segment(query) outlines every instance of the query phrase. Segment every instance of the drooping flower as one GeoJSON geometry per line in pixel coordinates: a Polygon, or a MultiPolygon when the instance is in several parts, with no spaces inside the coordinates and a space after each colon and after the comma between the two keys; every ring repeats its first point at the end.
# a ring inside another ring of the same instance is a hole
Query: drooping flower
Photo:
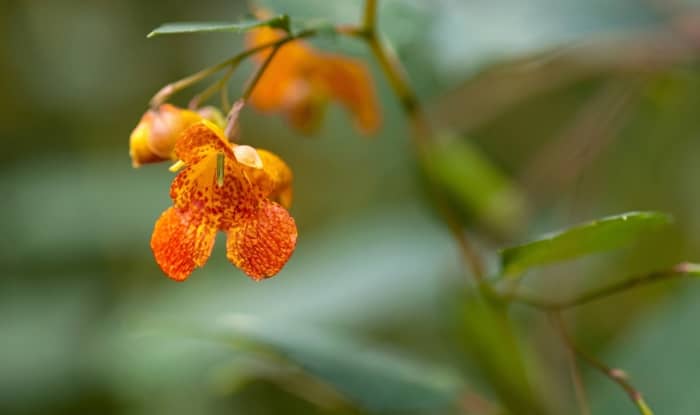
{"type": "Polygon", "coordinates": [[[273,153],[248,146],[232,144],[226,139],[222,130],[214,124],[205,120],[188,127],[176,141],[175,156],[186,164],[174,180],[170,190],[173,206],[167,209],[156,222],[150,245],[157,263],[170,278],[180,281],[185,280],[195,268],[203,266],[210,256],[218,229],[227,234],[227,258],[255,281],[274,276],[286,263],[296,247],[297,230],[294,220],[285,208],[291,203],[291,187],[292,173],[286,164],[273,153]]]}
{"type": "MultiPolygon", "coordinates": [[[[296,40],[281,46],[260,79],[250,98],[251,104],[263,112],[279,112],[284,114],[292,126],[307,134],[313,133],[319,126],[329,101],[335,100],[341,103],[353,116],[355,125],[362,133],[369,134],[376,131],[380,123],[380,111],[369,71],[363,63],[357,60],[334,54],[320,52],[304,41],[296,40]]],[[[285,35],[283,31],[266,27],[262,27],[249,32],[246,38],[249,47],[256,47],[273,42],[285,35]]],[[[269,50],[254,56],[258,62],[262,62],[271,54],[269,50]]]]}
{"type": "Polygon", "coordinates": [[[148,110],[142,117],[139,123],[132,132],[130,138],[130,153],[133,167],[138,167],[144,164],[174,159],[174,150],[176,140],[185,129],[203,119],[207,119],[220,124],[223,119],[219,111],[211,107],[205,107],[197,111],[186,110],[169,104],[164,104],[155,109],[148,110]]]}

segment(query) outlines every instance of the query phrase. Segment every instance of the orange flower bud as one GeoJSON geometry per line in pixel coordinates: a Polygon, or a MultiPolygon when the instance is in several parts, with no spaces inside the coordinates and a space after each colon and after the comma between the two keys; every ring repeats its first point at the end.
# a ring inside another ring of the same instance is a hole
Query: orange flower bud
{"type": "Polygon", "coordinates": [[[205,107],[196,112],[179,108],[169,104],[163,104],[158,108],[147,111],[142,117],[138,125],[132,132],[130,138],[130,153],[133,167],[138,167],[144,164],[174,159],[175,142],[182,132],[190,126],[204,119],[208,119],[219,125],[223,121],[223,117],[215,108],[205,107]]]}

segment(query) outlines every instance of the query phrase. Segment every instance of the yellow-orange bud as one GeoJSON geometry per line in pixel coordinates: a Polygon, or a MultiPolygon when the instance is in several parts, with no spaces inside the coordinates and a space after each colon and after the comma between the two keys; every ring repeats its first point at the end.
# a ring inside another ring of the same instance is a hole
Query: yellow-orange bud
{"type": "Polygon", "coordinates": [[[182,132],[190,126],[204,119],[211,119],[216,122],[224,118],[217,110],[207,107],[203,108],[198,112],[182,109],[169,104],[164,104],[157,108],[147,111],[142,117],[139,123],[132,132],[130,138],[130,153],[133,167],[138,167],[144,164],[174,159],[173,153],[176,141],[182,132]]]}

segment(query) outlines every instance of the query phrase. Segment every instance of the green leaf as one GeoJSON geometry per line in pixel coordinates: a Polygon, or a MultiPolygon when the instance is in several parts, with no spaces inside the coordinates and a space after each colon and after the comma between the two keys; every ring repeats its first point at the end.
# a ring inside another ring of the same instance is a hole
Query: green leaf
{"type": "Polygon", "coordinates": [[[528,369],[539,369],[530,351],[520,343],[516,328],[510,320],[507,309],[504,304],[487,300],[472,293],[463,293],[456,314],[458,323],[457,332],[460,346],[467,363],[476,371],[480,379],[485,379],[499,398],[499,401],[509,409],[508,413],[519,414],[546,414],[541,401],[542,397],[537,394],[535,385],[528,375],[528,369]]]}
{"type": "Polygon", "coordinates": [[[390,353],[338,332],[295,323],[265,320],[252,315],[234,314],[224,317],[216,329],[217,337],[230,340],[257,343],[297,365],[306,372],[332,386],[351,401],[370,411],[406,411],[425,410],[447,407],[465,387],[459,377],[450,371],[420,363],[396,353],[390,353]]]}
{"type": "Polygon", "coordinates": [[[146,36],[149,38],[159,35],[180,34],[218,32],[225,32],[242,33],[257,28],[265,26],[287,30],[289,30],[289,17],[283,14],[264,20],[246,20],[239,22],[187,22],[165,23],[152,31],[146,36]]]}
{"type": "MultiPolygon", "coordinates": [[[[145,400],[151,405],[169,405],[186,391],[191,396],[205,396],[213,390],[231,390],[227,382],[278,381],[267,374],[241,369],[239,359],[261,361],[286,373],[291,366],[299,376],[317,379],[344,398],[368,410],[387,408],[389,413],[443,413],[440,408],[454,399],[465,384],[453,368],[431,362],[450,360],[439,350],[416,356],[402,353],[406,343],[400,340],[387,345],[364,341],[361,336],[368,328],[404,326],[407,319],[411,321],[411,335],[431,335],[440,312],[433,304],[448,267],[458,263],[456,253],[443,251],[450,238],[419,206],[393,205],[307,236],[297,252],[299,260],[288,264],[283,273],[266,285],[255,284],[233,269],[223,253],[213,255],[202,278],[192,279],[186,290],[165,281],[157,296],[139,296],[135,303],[130,301],[114,313],[114,320],[104,325],[94,351],[95,365],[111,387],[127,400],[145,400]],[[339,332],[328,327],[351,327],[356,330],[339,332]],[[411,411],[401,408],[429,408],[424,411],[411,411]],[[363,301],[348,301],[349,291],[357,299],[363,301]],[[235,344],[249,344],[249,348],[237,348],[235,344]]],[[[160,276],[147,248],[148,235],[143,235],[143,228],[152,224],[153,214],[147,214],[148,223],[134,225],[136,236],[124,237],[124,245],[141,249],[149,267],[135,279],[144,282],[160,276]],[[143,243],[133,242],[139,234],[143,243]]],[[[71,177],[59,188],[44,175],[37,176],[49,189],[64,194],[83,179],[94,180],[119,199],[122,195],[109,189],[109,179],[120,175],[71,177]]],[[[80,239],[73,243],[85,244],[84,235],[69,232],[73,222],[59,224],[69,228],[53,230],[46,244],[57,238],[65,244],[66,235],[80,239]]],[[[167,186],[162,186],[158,200],[152,192],[138,199],[167,204],[167,186]]],[[[89,228],[98,236],[108,232],[99,226],[120,226],[110,221],[103,221],[89,228]]],[[[23,186],[23,193],[41,196],[43,185],[23,186]]],[[[45,248],[36,241],[25,248],[35,253],[45,248]]],[[[149,170],[134,172],[135,180],[142,180],[149,170]]],[[[168,182],[165,170],[154,181],[168,182]]],[[[86,247],[70,245],[73,251],[85,252],[86,247]]],[[[20,211],[32,205],[20,204],[12,209],[20,211]]],[[[231,400],[247,399],[245,392],[231,400]]],[[[273,403],[259,403],[267,411],[273,403]]],[[[110,203],[121,202],[101,197],[110,203]]],[[[37,209],[42,205],[31,199],[37,209]]],[[[45,237],[47,233],[31,232],[45,237]]]]}
{"type": "Polygon", "coordinates": [[[534,241],[525,244],[504,249],[500,254],[502,267],[504,275],[513,275],[521,272],[528,268],[567,260],[591,253],[615,249],[630,243],[637,239],[642,234],[668,224],[673,220],[670,216],[659,212],[632,212],[604,218],[569,228],[562,231],[546,235],[534,241]]]}
{"type": "Polygon", "coordinates": [[[443,190],[464,216],[474,216],[494,230],[506,233],[518,227],[524,217],[526,209],[526,201],[523,195],[506,174],[496,166],[477,148],[471,144],[468,140],[448,132],[442,132],[426,151],[423,160],[423,167],[431,182],[443,190]]]}

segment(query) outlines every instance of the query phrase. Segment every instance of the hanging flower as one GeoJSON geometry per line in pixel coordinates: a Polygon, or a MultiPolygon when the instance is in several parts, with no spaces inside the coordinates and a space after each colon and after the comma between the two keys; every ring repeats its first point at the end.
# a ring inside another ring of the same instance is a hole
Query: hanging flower
{"type": "Polygon", "coordinates": [[[217,231],[225,231],[227,236],[227,258],[255,281],[274,276],[284,266],[295,249],[297,230],[294,220],[285,208],[291,203],[291,171],[279,157],[267,151],[230,143],[217,125],[205,120],[188,127],[176,142],[174,153],[185,165],[174,180],[170,190],[173,206],[167,209],[156,222],[151,241],[151,246],[157,263],[170,278],[180,281],[185,280],[195,268],[203,266],[210,256],[217,231]]]}
{"type": "MultiPolygon", "coordinates": [[[[369,72],[364,64],[357,60],[334,54],[324,53],[318,51],[303,41],[295,40],[282,46],[263,74],[250,98],[251,104],[263,112],[282,112],[293,127],[305,133],[310,134],[317,130],[329,101],[334,100],[339,101],[352,115],[356,126],[363,134],[371,134],[378,129],[380,122],[379,107],[369,72]]],[[[273,42],[286,34],[282,31],[266,27],[262,27],[249,32],[246,39],[250,48],[273,42]]],[[[255,59],[262,63],[272,51],[267,51],[256,55],[255,59]]]]}
{"type": "Polygon", "coordinates": [[[133,167],[138,167],[144,164],[174,159],[174,150],[176,140],[185,129],[203,119],[208,119],[219,124],[223,122],[223,118],[218,110],[212,107],[205,107],[195,112],[177,107],[169,104],[164,104],[155,109],[148,110],[142,117],[139,123],[130,135],[130,153],[133,167]]]}

